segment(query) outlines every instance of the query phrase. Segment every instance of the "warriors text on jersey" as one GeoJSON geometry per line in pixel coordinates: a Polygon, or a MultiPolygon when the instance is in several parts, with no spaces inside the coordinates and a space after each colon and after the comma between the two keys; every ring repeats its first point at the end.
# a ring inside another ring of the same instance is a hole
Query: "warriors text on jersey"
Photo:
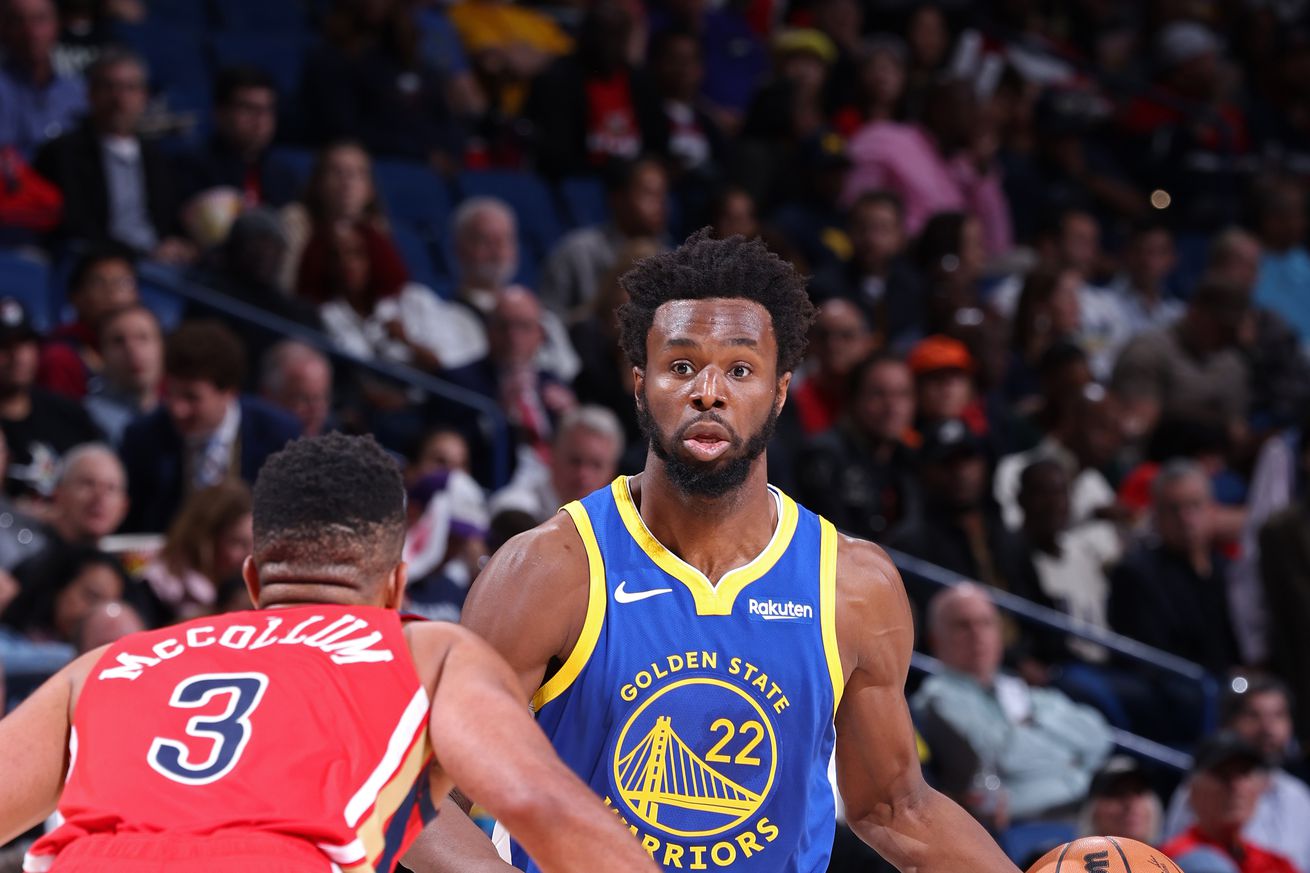
{"type": "Polygon", "coordinates": [[[285,837],[290,855],[317,854],[324,867],[348,871],[390,870],[392,859],[418,831],[414,795],[431,753],[426,737],[430,700],[417,675],[397,612],[378,608],[318,605],[242,612],[210,617],[126,638],[112,645],[88,674],[73,715],[69,775],[59,808],[65,823],[32,846],[24,869],[38,872],[55,866],[61,853],[78,854],[78,842],[97,843],[107,834],[133,841],[158,834],[160,844],[234,834],[255,834],[262,840],[285,837]]]}
{"type": "MultiPolygon", "coordinates": [[[[566,507],[584,543],[590,566],[589,604],[583,630],[572,654],[533,698],[539,721],[562,758],[613,808],[665,870],[716,870],[818,873],[826,869],[834,831],[834,802],[827,774],[834,739],[833,718],[843,685],[834,624],[836,533],[832,526],[771,487],[779,521],[771,542],[757,558],[711,585],[704,575],[668,551],[644,526],[625,480],[566,507]]],[[[516,861],[536,869],[516,846],[516,861]]]]}

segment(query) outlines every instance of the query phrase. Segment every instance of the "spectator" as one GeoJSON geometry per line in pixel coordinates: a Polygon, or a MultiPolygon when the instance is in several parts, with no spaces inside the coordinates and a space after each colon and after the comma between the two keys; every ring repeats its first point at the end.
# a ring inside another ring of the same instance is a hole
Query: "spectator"
{"type": "Polygon", "coordinates": [[[462,48],[470,55],[472,63],[490,105],[496,113],[509,118],[519,116],[531,81],[557,58],[573,49],[573,41],[554,19],[540,11],[502,0],[463,0],[449,6],[450,21],[457,31],[462,48]]]}
{"type": "Polygon", "coordinates": [[[835,297],[820,305],[811,332],[811,341],[803,374],[791,384],[788,395],[805,435],[812,436],[827,430],[833,426],[847,405],[851,390],[851,373],[876,345],[864,315],[851,301],[835,297]]]}
{"type": "Polygon", "coordinates": [[[263,399],[295,417],[300,424],[301,432],[306,437],[318,436],[335,428],[332,419],[332,394],[333,372],[331,364],[327,357],[312,347],[295,340],[284,340],[271,348],[264,356],[261,368],[260,389],[263,399]]]}
{"type": "Polygon", "coordinates": [[[1060,463],[1071,480],[1069,524],[1076,526],[1098,519],[1117,519],[1115,491],[1103,473],[1114,461],[1122,443],[1118,417],[1118,403],[1098,385],[1091,384],[1072,396],[1066,396],[1052,414],[1053,426],[1048,436],[1033,449],[1003,457],[998,463],[994,478],[993,491],[1007,527],[1016,531],[1022,526],[1026,516],[1018,497],[1021,475],[1033,462],[1043,458],[1053,458],[1060,463]]]}
{"type": "Polygon", "coordinates": [[[612,221],[606,224],[578,229],[564,237],[550,254],[543,268],[540,295],[544,306],[566,320],[572,320],[581,314],[596,296],[602,276],[614,264],[621,246],[639,238],[665,239],[667,229],[667,172],[659,161],[649,158],[627,163],[615,164],[606,175],[606,187],[612,221]]]}
{"type": "Polygon", "coordinates": [[[1126,245],[1123,256],[1124,270],[1108,285],[1109,301],[1113,308],[1113,320],[1116,330],[1107,353],[1112,360],[1117,357],[1125,344],[1138,334],[1169,328],[1182,317],[1185,308],[1182,302],[1169,296],[1166,283],[1177,262],[1173,235],[1167,225],[1155,221],[1136,225],[1126,245]]]}
{"type": "Polygon", "coordinates": [[[435,372],[446,366],[439,355],[452,326],[444,319],[445,309],[430,288],[410,281],[400,255],[388,238],[365,222],[353,226],[339,225],[316,232],[304,252],[298,283],[300,297],[320,304],[319,312],[326,332],[341,351],[366,359],[376,358],[411,365],[421,370],[435,372]]]}
{"type": "MultiPolygon", "coordinates": [[[[923,496],[923,512],[908,521],[886,541],[889,546],[930,561],[953,573],[1049,605],[1041,593],[1036,574],[1019,540],[1007,530],[988,500],[988,471],[983,445],[962,420],[950,419],[934,424],[924,432],[918,458],[918,480],[923,496]]],[[[921,608],[925,603],[924,589],[909,580],[909,592],[921,608]]],[[[1007,628],[1007,643],[1018,640],[1012,628],[1007,628]]]]}
{"type": "Polygon", "coordinates": [[[835,101],[834,126],[839,134],[848,138],[854,135],[861,127],[878,122],[890,122],[902,120],[905,111],[906,65],[908,58],[908,48],[900,38],[889,34],[876,34],[865,40],[854,54],[855,72],[853,87],[849,102],[843,102],[839,96],[835,101]]]}
{"type": "Polygon", "coordinates": [[[489,345],[488,355],[477,363],[446,373],[451,381],[499,402],[506,413],[518,446],[544,457],[548,454],[556,419],[577,403],[571,391],[553,376],[540,369],[537,361],[544,338],[540,304],[532,293],[520,287],[514,286],[500,292],[488,325],[489,345]]]}
{"type": "Polygon", "coordinates": [[[619,460],[624,450],[624,436],[617,418],[610,410],[597,406],[580,406],[563,415],[556,432],[548,465],[522,464],[509,484],[492,495],[489,506],[493,518],[503,512],[518,511],[531,515],[537,523],[545,521],[562,506],[605,486],[615,478],[619,460]]]}
{"type": "Polygon", "coordinates": [[[1306,199],[1300,188],[1287,180],[1272,181],[1257,193],[1257,228],[1264,251],[1260,263],[1254,298],[1257,304],[1278,314],[1295,329],[1303,345],[1310,343],[1310,304],[1304,299],[1306,288],[1310,286],[1310,255],[1306,248],[1306,199]]]}
{"type": "Polygon", "coordinates": [[[162,551],[140,572],[157,604],[162,625],[183,621],[215,611],[218,591],[223,582],[241,573],[242,565],[252,549],[252,509],[250,489],[241,481],[226,481],[192,493],[184,502],[170,525],[162,551]]]}
{"type": "Polygon", "coordinates": [[[641,432],[635,407],[633,369],[619,343],[619,323],[616,310],[628,299],[627,291],[622,287],[621,277],[641,259],[657,254],[662,249],[656,241],[643,238],[622,248],[615,264],[606,275],[588,318],[574,323],[569,332],[582,364],[572,386],[581,403],[604,406],[619,416],[628,447],[620,464],[620,472],[634,472],[642,468],[649,444],[641,432]]]}
{"type": "Polygon", "coordinates": [[[181,193],[190,210],[198,206],[197,225],[206,219],[227,218],[207,227],[193,227],[192,237],[202,244],[212,244],[223,240],[234,213],[206,213],[201,202],[194,199],[222,191],[234,198],[237,209],[265,206],[280,208],[293,200],[298,182],[293,169],[269,153],[277,128],[278,98],[275,81],[264,70],[254,67],[230,67],[219,72],[214,85],[214,132],[206,143],[185,155],[180,170],[181,193]]]}
{"type": "MultiPolygon", "coordinates": [[[[46,544],[48,537],[43,524],[19,508],[7,494],[0,492],[0,572],[0,607],[1,611],[17,592],[17,584],[8,573],[28,558],[40,552],[46,544]]],[[[0,469],[8,469],[8,445],[0,429],[0,469]]]]}
{"type": "Polygon", "coordinates": [[[133,255],[129,249],[117,244],[108,244],[94,247],[79,259],[70,275],[68,297],[76,319],[55,329],[43,349],[38,367],[38,383],[41,387],[74,399],[82,399],[103,371],[104,364],[100,348],[100,333],[106,316],[112,312],[140,301],[133,255]]]}
{"type": "Polygon", "coordinates": [[[704,74],[700,44],[695,34],[686,30],[670,29],[654,35],[648,53],[648,64],[664,115],[664,121],[668,131],[668,154],[676,183],[700,185],[717,180],[723,172],[728,144],[702,93],[704,74]]]}
{"type": "Polygon", "coordinates": [[[709,217],[713,238],[724,239],[736,235],[749,239],[761,236],[761,230],[755,202],[753,196],[743,188],[735,186],[725,186],[710,201],[709,217]]]}
{"type": "Polygon", "coordinates": [[[489,522],[484,492],[467,473],[457,470],[442,470],[425,475],[409,486],[407,504],[410,521],[403,554],[412,576],[406,590],[405,609],[432,620],[458,621],[468,590],[490,553],[487,542],[489,522]]]}
{"type": "Polygon", "coordinates": [[[55,551],[70,546],[95,546],[104,538],[118,530],[128,511],[128,485],[126,473],[120,460],[108,446],[98,443],[80,445],[68,453],[63,463],[51,502],[50,531],[54,536],[50,546],[55,551]]]}
{"type": "Polygon", "coordinates": [[[279,276],[279,286],[287,292],[295,288],[305,246],[316,231],[329,230],[338,225],[368,224],[379,232],[387,233],[387,224],[373,175],[371,158],[361,145],[353,141],[345,140],[331,143],[320,150],[300,201],[290,204],[281,211],[287,246],[279,276]]]}
{"type": "Polygon", "coordinates": [[[901,203],[893,193],[875,191],[861,195],[851,207],[847,233],[851,244],[851,257],[844,265],[831,267],[815,276],[812,282],[812,294],[818,299],[844,298],[861,308],[869,325],[873,327],[881,345],[895,346],[909,339],[916,339],[924,333],[926,318],[921,282],[905,256],[907,239],[901,203]]]}
{"type": "Polygon", "coordinates": [[[1012,245],[1009,209],[994,160],[998,140],[985,118],[978,113],[972,87],[964,81],[941,81],[935,84],[926,97],[922,123],[907,124],[878,120],[858,130],[847,149],[854,166],[845,184],[845,200],[850,204],[864,192],[880,189],[894,191],[904,204],[906,228],[911,235],[917,235],[934,213],[965,209],[982,219],[987,255],[994,257],[1007,253],[1012,245]]]}
{"type": "Polygon", "coordinates": [[[463,148],[463,133],[447,102],[445,81],[441,72],[421,62],[417,29],[408,5],[400,0],[335,0],[324,20],[324,42],[306,57],[300,96],[311,124],[311,134],[318,143],[344,137],[360,141],[372,154],[400,157],[426,162],[443,171],[454,168],[463,148]]]}
{"type": "Polygon", "coordinates": [[[1195,818],[1195,824],[1162,845],[1162,851],[1186,869],[1188,855],[1199,850],[1217,850],[1232,862],[1238,873],[1295,873],[1296,869],[1288,859],[1251,842],[1243,835],[1269,782],[1269,764],[1258,750],[1232,732],[1222,731],[1205,740],[1197,749],[1187,790],[1188,804],[1195,818]]]}
{"type": "Polygon", "coordinates": [[[1131,550],[1113,574],[1109,614],[1112,629],[1198,664],[1213,673],[1223,675],[1238,661],[1228,608],[1225,579],[1226,560],[1218,550],[1214,535],[1214,505],[1209,477],[1191,461],[1175,461],[1165,465],[1153,483],[1153,516],[1156,539],[1131,550]]]}
{"type": "Polygon", "coordinates": [[[152,412],[158,405],[163,388],[164,366],[164,345],[161,327],[154,313],[147,307],[137,304],[110,313],[103,318],[99,339],[99,346],[103,367],[100,377],[92,386],[82,405],[96,426],[102,430],[112,445],[118,446],[127,427],[135,418],[152,412]]]}
{"type": "Polygon", "coordinates": [[[131,605],[120,600],[110,600],[98,604],[85,615],[78,626],[72,642],[81,655],[108,645],[128,635],[146,630],[146,626],[139,612],[131,605]]]}
{"type": "Polygon", "coordinates": [[[850,398],[835,426],[812,439],[802,452],[798,464],[798,495],[802,503],[850,534],[882,542],[900,525],[918,515],[920,500],[919,489],[912,472],[915,462],[914,451],[907,443],[914,417],[914,390],[911,370],[900,358],[876,352],[857,363],[849,373],[850,398]]]}
{"type": "Polygon", "coordinates": [[[78,546],[49,551],[39,562],[31,562],[24,568],[23,591],[0,615],[0,623],[36,642],[73,642],[80,625],[97,605],[122,598],[128,587],[126,575],[115,558],[90,546],[78,546]]]}
{"type": "MultiPolygon", "coordinates": [[[[1258,569],[1262,585],[1261,598],[1268,616],[1267,636],[1268,644],[1267,660],[1271,668],[1285,678],[1305,676],[1310,668],[1310,642],[1305,634],[1303,618],[1310,604],[1310,512],[1304,487],[1289,494],[1283,507],[1271,515],[1258,532],[1258,569]]],[[[1285,465],[1271,464],[1268,474],[1282,489],[1305,481],[1310,468],[1310,446],[1301,438],[1285,465]]],[[[1293,701],[1301,746],[1310,749],[1310,701],[1305,694],[1297,694],[1293,701]]],[[[1270,440],[1265,447],[1276,446],[1275,440],[1270,440]]]]}
{"type": "Polygon", "coordinates": [[[34,386],[39,354],[36,334],[22,305],[12,298],[0,298],[0,422],[9,448],[5,490],[11,495],[30,494],[49,496],[53,491],[61,456],[76,445],[100,439],[100,434],[80,405],[73,401],[34,386]]]}
{"type": "Polygon", "coordinates": [[[938,332],[953,335],[963,327],[980,323],[987,313],[981,307],[978,290],[987,259],[982,224],[976,217],[962,212],[947,212],[934,215],[924,227],[914,247],[913,254],[915,265],[924,284],[928,319],[924,330],[929,333],[938,332]]]}
{"type": "Polygon", "coordinates": [[[86,87],[80,78],[59,73],[54,64],[54,51],[59,35],[58,11],[53,0],[11,0],[6,5],[1,32],[6,62],[0,73],[0,146],[12,146],[27,159],[45,142],[72,128],[87,108],[86,87]]]}
{"type": "MultiPolygon", "coordinates": [[[[1109,630],[1107,611],[1110,589],[1107,572],[1120,558],[1122,549],[1117,532],[1109,522],[1090,520],[1075,524],[1071,517],[1071,493],[1069,469],[1060,459],[1048,456],[1036,459],[1023,468],[1019,479],[1018,503],[1022,513],[1021,535],[1042,592],[1056,607],[1082,626],[1109,630]]],[[[1066,662],[1070,657],[1097,664],[1104,663],[1107,658],[1104,648],[1070,636],[1055,650],[1035,654],[1051,662],[1066,662]]],[[[1097,706],[1104,712],[1117,704],[1112,700],[1108,706],[1097,706]]]]}
{"type": "MultiPolygon", "coordinates": [[[[983,588],[965,582],[935,595],[929,607],[927,622],[930,649],[946,669],[927,678],[912,698],[916,710],[933,721],[943,723],[965,741],[976,759],[978,774],[996,776],[1007,795],[1008,818],[1018,821],[1040,818],[1073,818],[1078,805],[1087,794],[1092,779],[1112,748],[1109,728],[1096,710],[1072,702],[1059,690],[1029,686],[1022,678],[1000,673],[1003,647],[1001,616],[983,588]]],[[[977,817],[988,818],[975,796],[965,790],[962,799],[977,817]]],[[[947,773],[943,781],[948,785],[968,785],[975,775],[947,773]]]]}
{"type": "Polygon", "coordinates": [[[605,0],[589,7],[584,15],[575,52],[557,60],[534,80],[522,113],[534,131],[536,165],[541,173],[550,178],[597,172],[613,160],[630,161],[645,153],[663,154],[667,149],[668,133],[658,95],[642,72],[631,67],[624,55],[635,23],[630,8],[617,0],[605,0]]]}
{"type": "Polygon", "coordinates": [[[1111,836],[1131,839],[1153,846],[1159,844],[1163,815],[1160,800],[1153,788],[1146,772],[1138,760],[1127,755],[1116,755],[1111,757],[1093,777],[1086,802],[1079,817],[1078,832],[1080,836],[1111,836]]]}
{"type": "MultiPolygon", "coordinates": [[[[447,327],[443,334],[441,357],[447,368],[459,368],[477,361],[487,354],[487,322],[499,292],[510,285],[519,267],[517,219],[510,205],[494,197],[471,197],[461,202],[452,219],[454,245],[456,290],[454,303],[442,306],[447,327]]],[[[580,364],[563,323],[555,313],[543,310],[542,322],[545,338],[539,365],[566,382],[578,374],[580,364]]]]}
{"type": "Polygon", "coordinates": [[[1199,284],[1182,319],[1171,327],[1142,334],[1130,341],[1116,362],[1112,383],[1117,394],[1125,390],[1136,395],[1146,394],[1159,399],[1162,417],[1214,423],[1226,428],[1244,430],[1250,398],[1248,367],[1236,348],[1240,334],[1250,318],[1250,289],[1214,277],[1199,284]]]}
{"type": "MultiPolygon", "coordinates": [[[[1310,835],[1303,823],[1310,822],[1310,787],[1282,768],[1293,742],[1290,693],[1286,685],[1275,679],[1257,676],[1249,680],[1244,691],[1229,690],[1222,702],[1222,728],[1257,751],[1267,766],[1267,780],[1251,815],[1241,830],[1242,839],[1288,859],[1299,872],[1310,870],[1310,835]]],[[[1188,804],[1190,786],[1184,783],[1170,801],[1165,827],[1166,838],[1179,837],[1197,821],[1196,813],[1188,804]]]]}
{"type": "Polygon", "coordinates": [[[168,338],[165,348],[165,394],[160,408],[130,425],[124,435],[121,452],[128,474],[131,509],[125,527],[128,531],[165,531],[187,495],[223,481],[238,480],[251,484],[265,459],[300,434],[297,420],[257,399],[239,394],[245,373],[245,356],[239,340],[225,327],[214,321],[186,322],[168,338]]]}
{"type": "Polygon", "coordinates": [[[195,257],[193,247],[179,236],[178,218],[180,202],[169,159],[157,146],[141,138],[138,131],[147,103],[147,72],[143,61],[134,55],[117,49],[105,51],[87,70],[90,105],[90,117],[81,127],[46,143],[38,152],[33,166],[65,194],[63,221],[57,233],[61,238],[94,242],[117,241],[139,253],[164,262],[186,262],[195,257]]]}
{"type": "Polygon", "coordinates": [[[407,488],[431,473],[453,470],[471,473],[471,454],[468,442],[459,431],[445,427],[438,427],[423,435],[408,458],[404,476],[407,488]]]}
{"type": "Polygon", "coordinates": [[[933,335],[922,340],[910,350],[907,362],[915,377],[915,394],[916,426],[924,431],[943,421],[959,419],[965,421],[972,433],[980,435],[986,433],[987,425],[984,411],[976,396],[973,380],[975,368],[973,358],[962,342],[943,335],[933,335]]]}

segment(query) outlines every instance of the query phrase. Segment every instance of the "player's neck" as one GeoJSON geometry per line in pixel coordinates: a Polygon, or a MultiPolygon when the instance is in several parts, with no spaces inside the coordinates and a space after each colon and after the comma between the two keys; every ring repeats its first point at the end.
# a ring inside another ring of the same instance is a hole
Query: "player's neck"
{"type": "Polygon", "coordinates": [[[700,570],[714,583],[728,571],[750,561],[768,545],[777,524],[777,507],[769,495],[765,458],[762,454],[753,466],[745,482],[739,487],[723,495],[712,497],[687,494],[670,480],[662,464],[650,458],[643,473],[629,483],[642,520],[655,538],[681,559],[700,570]]]}

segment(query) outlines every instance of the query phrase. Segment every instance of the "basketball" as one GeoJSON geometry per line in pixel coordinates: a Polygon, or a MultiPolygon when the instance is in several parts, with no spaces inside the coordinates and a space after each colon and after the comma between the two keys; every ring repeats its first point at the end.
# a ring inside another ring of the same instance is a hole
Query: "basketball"
{"type": "Polygon", "coordinates": [[[1178,865],[1159,850],[1135,840],[1105,836],[1090,836],[1057,846],[1033,864],[1027,873],[1182,873],[1178,865]]]}

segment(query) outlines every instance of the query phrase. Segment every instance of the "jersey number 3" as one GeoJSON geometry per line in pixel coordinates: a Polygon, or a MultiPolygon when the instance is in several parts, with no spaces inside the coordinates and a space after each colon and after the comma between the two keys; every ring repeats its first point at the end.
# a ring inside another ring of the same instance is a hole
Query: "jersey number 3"
{"type": "Polygon", "coordinates": [[[195,716],[188,723],[184,732],[193,739],[190,743],[162,737],[155,737],[147,757],[151,767],[170,780],[189,785],[205,785],[222,778],[236,765],[251,735],[249,717],[260,704],[268,683],[265,673],[201,673],[185,679],[175,687],[168,705],[176,708],[193,709],[207,706],[217,696],[227,696],[227,702],[223,711],[215,715],[195,716]],[[207,756],[192,755],[193,750],[208,752],[207,756]]]}

